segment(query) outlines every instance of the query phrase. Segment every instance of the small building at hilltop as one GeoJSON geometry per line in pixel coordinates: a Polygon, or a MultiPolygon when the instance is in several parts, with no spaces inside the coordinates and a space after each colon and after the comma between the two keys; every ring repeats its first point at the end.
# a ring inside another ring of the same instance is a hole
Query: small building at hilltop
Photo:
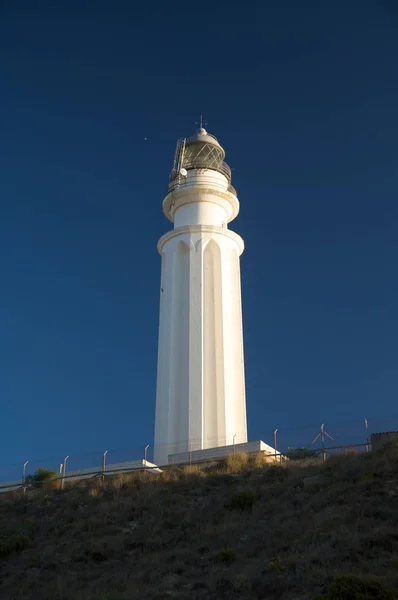
{"type": "Polygon", "coordinates": [[[371,440],[372,450],[378,450],[387,443],[395,441],[398,442],[398,431],[392,431],[390,432],[386,432],[376,433],[371,435],[371,440]]]}

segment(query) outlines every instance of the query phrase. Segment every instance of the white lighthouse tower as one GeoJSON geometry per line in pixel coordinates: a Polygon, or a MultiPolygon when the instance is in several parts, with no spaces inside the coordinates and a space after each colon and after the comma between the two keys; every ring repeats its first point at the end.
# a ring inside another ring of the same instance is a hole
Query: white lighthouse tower
{"type": "Polygon", "coordinates": [[[164,215],[174,224],[174,229],[162,236],[158,243],[158,250],[162,259],[154,461],[160,465],[167,464],[169,455],[247,442],[246,410],[240,274],[240,257],[245,246],[241,237],[228,229],[228,225],[239,213],[239,202],[235,190],[231,183],[231,170],[224,161],[225,152],[215,137],[201,127],[194,136],[178,141],[167,194],[163,202],[164,215]]]}

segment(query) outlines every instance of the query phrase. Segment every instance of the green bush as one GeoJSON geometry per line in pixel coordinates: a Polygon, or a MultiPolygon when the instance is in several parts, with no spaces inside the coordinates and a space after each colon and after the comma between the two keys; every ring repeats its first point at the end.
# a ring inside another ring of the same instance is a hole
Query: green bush
{"type": "Polygon", "coordinates": [[[326,593],[322,595],[317,596],[315,600],[394,600],[396,596],[393,590],[384,583],[372,578],[362,577],[350,575],[351,576],[344,576],[334,579],[326,593]]]}
{"type": "Polygon", "coordinates": [[[273,558],[272,558],[266,566],[263,571],[263,573],[274,571],[281,573],[287,570],[288,566],[286,562],[278,556],[277,556],[273,558]]]}
{"type": "Polygon", "coordinates": [[[26,483],[40,487],[46,486],[49,484],[52,488],[58,479],[58,475],[56,471],[43,468],[38,468],[34,474],[26,477],[26,483]]]}
{"type": "Polygon", "coordinates": [[[29,537],[17,531],[4,531],[0,533],[0,557],[6,557],[10,555],[15,552],[20,552],[24,550],[29,544],[29,537]]]}
{"type": "Polygon", "coordinates": [[[241,491],[243,492],[238,492],[234,494],[231,498],[229,504],[228,502],[227,508],[235,510],[251,510],[258,499],[258,495],[254,492],[250,491],[241,491]]]}
{"type": "Polygon", "coordinates": [[[55,479],[57,479],[58,475],[56,471],[51,470],[44,468],[39,468],[37,470],[33,476],[33,480],[38,483],[55,479]]]}
{"type": "Polygon", "coordinates": [[[291,460],[297,460],[306,458],[310,458],[316,456],[318,452],[316,449],[309,449],[305,447],[294,448],[292,447],[293,448],[288,448],[288,452],[286,453],[287,457],[291,460]]]}
{"type": "Polygon", "coordinates": [[[216,552],[215,559],[218,562],[224,562],[228,563],[233,562],[236,558],[236,551],[233,549],[222,549],[216,552]]]}

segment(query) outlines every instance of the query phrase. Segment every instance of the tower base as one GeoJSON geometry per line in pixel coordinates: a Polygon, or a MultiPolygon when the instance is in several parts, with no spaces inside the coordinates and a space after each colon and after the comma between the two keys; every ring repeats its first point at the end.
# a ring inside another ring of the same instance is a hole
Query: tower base
{"type": "Polygon", "coordinates": [[[247,453],[249,454],[261,452],[270,457],[270,461],[275,461],[275,457],[279,461],[281,458],[281,454],[276,450],[262,441],[256,440],[258,441],[254,441],[233,445],[223,446],[201,450],[194,450],[191,452],[186,452],[168,455],[168,464],[170,465],[174,464],[195,463],[202,462],[214,459],[219,459],[235,453],[247,453]]]}

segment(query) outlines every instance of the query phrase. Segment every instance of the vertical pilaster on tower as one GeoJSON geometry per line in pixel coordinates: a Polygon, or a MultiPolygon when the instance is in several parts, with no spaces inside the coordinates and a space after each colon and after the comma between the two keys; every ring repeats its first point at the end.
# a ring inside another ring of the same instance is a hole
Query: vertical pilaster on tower
{"type": "Polygon", "coordinates": [[[216,138],[201,127],[194,136],[178,141],[167,194],[163,202],[163,211],[167,218],[174,223],[174,229],[165,234],[157,244],[162,258],[155,435],[154,463],[161,465],[168,464],[168,455],[247,442],[247,434],[242,319],[240,271],[240,256],[244,248],[243,238],[228,229],[228,225],[239,213],[239,201],[232,185],[230,168],[224,161],[225,153],[216,138]]]}

